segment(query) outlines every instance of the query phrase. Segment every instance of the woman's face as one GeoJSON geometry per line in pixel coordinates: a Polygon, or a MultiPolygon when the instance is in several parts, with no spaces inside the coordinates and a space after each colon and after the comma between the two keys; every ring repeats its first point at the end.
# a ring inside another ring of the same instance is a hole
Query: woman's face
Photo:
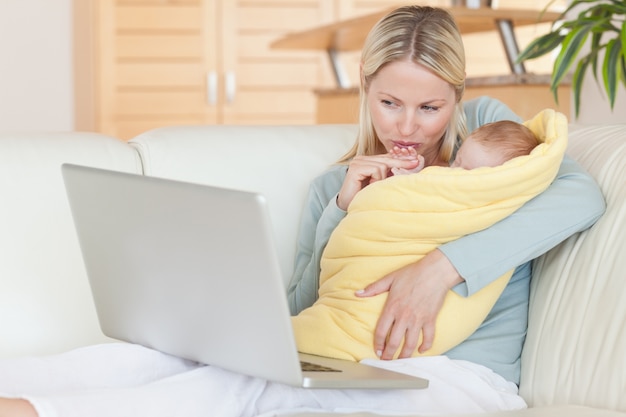
{"type": "Polygon", "coordinates": [[[367,93],[367,101],[376,134],[387,151],[396,146],[403,148],[411,147],[424,156],[427,166],[440,163],[438,155],[439,144],[454,112],[456,103],[454,88],[447,82],[438,77],[422,66],[409,61],[402,60],[390,63],[379,70],[377,74],[370,83],[367,93]]]}

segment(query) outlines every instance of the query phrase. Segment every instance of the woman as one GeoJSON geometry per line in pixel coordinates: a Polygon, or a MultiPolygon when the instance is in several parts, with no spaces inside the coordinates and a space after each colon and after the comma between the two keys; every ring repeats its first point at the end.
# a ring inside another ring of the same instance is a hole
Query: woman
{"type": "MultiPolygon", "coordinates": [[[[313,182],[301,229],[295,271],[288,290],[292,315],[314,304],[317,294],[321,253],[331,233],[342,218],[352,198],[367,184],[386,178],[394,168],[413,169],[418,162],[394,159],[387,153],[395,147],[413,147],[424,156],[426,166],[449,164],[455,149],[468,132],[486,123],[507,119],[519,121],[518,117],[500,102],[485,97],[461,104],[465,79],[465,60],[462,40],[453,20],[444,10],[410,5],[392,12],[371,31],[362,51],[361,82],[360,131],[355,146],[342,160],[346,165],[334,167],[313,182]]],[[[450,358],[464,359],[487,366],[510,381],[519,382],[521,348],[526,330],[531,261],[572,234],[591,226],[604,211],[604,201],[595,183],[575,162],[566,157],[554,183],[548,190],[507,219],[488,229],[447,244],[432,252],[419,262],[397,270],[365,288],[358,295],[366,298],[389,290],[388,299],[377,326],[373,347],[382,359],[391,359],[399,348],[401,357],[409,357],[416,348],[423,352],[428,351],[434,336],[434,323],[446,292],[452,288],[461,295],[473,294],[508,270],[516,267],[513,277],[486,321],[469,339],[446,354],[450,358]],[[419,333],[423,333],[423,343],[417,347],[419,333]]]]}
{"type": "MultiPolygon", "coordinates": [[[[572,160],[565,160],[559,176],[550,189],[509,218],[486,231],[465,237],[433,251],[419,262],[400,269],[365,288],[359,295],[365,298],[389,290],[388,301],[377,326],[374,345],[383,360],[389,358],[401,347],[401,357],[408,357],[415,348],[420,333],[425,334],[420,350],[427,350],[435,332],[433,324],[445,292],[453,287],[461,294],[473,293],[510,268],[519,266],[495,308],[475,334],[445,356],[394,361],[375,361],[371,364],[414,373],[430,379],[429,390],[400,391],[318,390],[298,389],[192,363],[134,345],[116,344],[88,347],[49,358],[8,360],[0,362],[0,397],[0,416],[168,415],[203,416],[209,415],[232,416],[256,415],[276,409],[314,408],[422,413],[474,412],[525,407],[515,385],[519,378],[519,358],[526,325],[530,260],[572,234],[589,226],[604,212],[603,198],[593,182],[572,160]]],[[[320,255],[332,230],[338,224],[352,198],[367,184],[386,178],[392,168],[414,169],[418,161],[394,158],[386,152],[394,147],[414,147],[424,158],[426,165],[448,165],[459,139],[465,137],[467,130],[500,119],[519,120],[509,109],[494,100],[483,99],[462,105],[465,64],[461,38],[451,16],[443,10],[426,7],[404,7],[390,14],[373,29],[364,48],[361,71],[363,88],[359,138],[353,150],[344,158],[345,166],[333,167],[313,183],[298,249],[296,268],[288,294],[293,314],[312,304],[316,297],[320,255]]]]}

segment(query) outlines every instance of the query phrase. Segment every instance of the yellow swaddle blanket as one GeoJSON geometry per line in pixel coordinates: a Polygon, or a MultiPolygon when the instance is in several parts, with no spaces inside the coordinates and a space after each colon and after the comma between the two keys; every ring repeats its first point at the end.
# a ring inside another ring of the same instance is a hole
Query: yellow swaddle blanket
{"type": "MultiPolygon", "coordinates": [[[[524,124],[534,132],[540,143],[529,155],[515,158],[500,166],[464,170],[459,168],[429,167],[417,174],[397,176],[371,184],[357,194],[348,209],[348,213],[333,232],[322,256],[319,295],[315,304],[292,319],[298,350],[305,353],[354,360],[376,357],[373,347],[374,330],[388,294],[358,299],[354,293],[389,273],[418,260],[442,244],[483,229],[506,217],[549,186],[555,177],[567,145],[567,121],[564,115],[548,109],[541,112],[524,124]]],[[[461,342],[474,332],[483,321],[499,297],[511,276],[511,271],[467,298],[450,291],[437,318],[434,344],[426,355],[442,354],[461,342]]]]}

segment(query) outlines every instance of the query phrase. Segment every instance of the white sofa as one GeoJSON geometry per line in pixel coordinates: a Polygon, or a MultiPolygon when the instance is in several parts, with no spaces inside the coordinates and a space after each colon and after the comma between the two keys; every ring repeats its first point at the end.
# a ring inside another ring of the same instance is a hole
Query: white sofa
{"type": "MultiPolygon", "coordinates": [[[[127,143],[117,139],[93,133],[0,133],[0,254],[0,357],[53,353],[84,345],[106,341],[98,326],[60,174],[60,164],[67,162],[209,184],[214,184],[259,191],[267,196],[277,236],[283,271],[287,280],[292,267],[298,220],[306,191],[311,179],[339,157],[352,144],[356,130],[354,126],[330,125],[326,126],[193,126],[164,128],[144,133],[127,143]]],[[[570,153],[593,175],[601,186],[608,204],[607,212],[592,229],[573,237],[538,260],[532,286],[529,332],[523,354],[521,393],[531,407],[527,410],[490,414],[496,416],[625,416],[626,408],[626,217],[626,128],[626,124],[605,126],[570,126],[570,153]]]]}

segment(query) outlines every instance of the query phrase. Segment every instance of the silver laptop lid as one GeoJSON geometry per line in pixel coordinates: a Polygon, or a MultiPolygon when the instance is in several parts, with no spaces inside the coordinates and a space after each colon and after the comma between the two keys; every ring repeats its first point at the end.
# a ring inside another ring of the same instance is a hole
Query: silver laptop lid
{"type": "Polygon", "coordinates": [[[250,375],[295,385],[301,384],[302,377],[279,266],[275,253],[265,199],[257,194],[65,164],[62,169],[71,208],[102,331],[108,336],[154,348],[175,355],[250,375]]]}
{"type": "Polygon", "coordinates": [[[62,169],[67,191],[101,327],[107,336],[151,347],[164,352],[242,373],[292,385],[313,388],[386,388],[390,389],[427,388],[427,380],[353,362],[307,355],[298,355],[272,235],[266,201],[258,194],[67,164],[62,169]],[[299,358],[332,368],[341,372],[301,372],[299,358]]]}

